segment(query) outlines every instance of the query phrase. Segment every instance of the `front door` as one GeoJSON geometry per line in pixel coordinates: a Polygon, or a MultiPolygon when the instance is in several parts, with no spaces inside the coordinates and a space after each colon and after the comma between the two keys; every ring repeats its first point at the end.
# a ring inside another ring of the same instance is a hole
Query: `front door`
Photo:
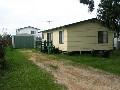
{"type": "Polygon", "coordinates": [[[47,46],[52,46],[52,42],[51,44],[52,40],[52,33],[47,33],[47,46]]]}

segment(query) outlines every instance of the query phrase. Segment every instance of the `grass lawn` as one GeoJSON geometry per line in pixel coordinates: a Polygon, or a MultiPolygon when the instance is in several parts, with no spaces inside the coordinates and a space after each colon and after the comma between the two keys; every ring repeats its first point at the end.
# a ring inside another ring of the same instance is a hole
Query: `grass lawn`
{"type": "Polygon", "coordinates": [[[71,56],[66,55],[62,54],[57,55],[59,54],[53,55],[51,55],[58,59],[61,60],[59,59],[65,60],[69,60],[73,62],[74,62],[74,66],[75,64],[79,65],[83,64],[84,65],[92,67],[98,69],[100,69],[107,72],[120,76],[120,50],[113,50],[115,51],[111,52],[110,57],[106,59],[102,59],[102,57],[93,57],[90,55],[85,55],[71,56]]]}
{"type": "Polygon", "coordinates": [[[9,68],[8,70],[2,71],[0,68],[0,90],[62,90],[60,89],[64,90],[65,88],[64,86],[54,83],[54,81],[53,76],[52,76],[45,71],[39,68],[30,61],[28,61],[28,57],[30,56],[25,55],[18,50],[7,50],[6,55],[7,61],[9,68]],[[1,76],[3,75],[4,77],[1,76]]]}

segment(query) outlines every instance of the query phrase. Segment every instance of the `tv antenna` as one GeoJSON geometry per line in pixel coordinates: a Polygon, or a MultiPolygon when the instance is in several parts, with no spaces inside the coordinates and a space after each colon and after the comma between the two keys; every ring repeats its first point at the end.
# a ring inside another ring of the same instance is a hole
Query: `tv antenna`
{"type": "Polygon", "coordinates": [[[49,23],[49,27],[50,27],[50,23],[53,21],[45,21],[49,23]]]}

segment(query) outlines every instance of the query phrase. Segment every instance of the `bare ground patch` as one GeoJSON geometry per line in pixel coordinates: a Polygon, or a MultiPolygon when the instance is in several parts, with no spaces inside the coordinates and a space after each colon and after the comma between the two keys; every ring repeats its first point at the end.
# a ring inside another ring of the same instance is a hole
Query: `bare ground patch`
{"type": "Polygon", "coordinates": [[[83,68],[79,67],[76,67],[69,64],[65,64],[69,62],[67,62],[62,60],[63,61],[57,61],[59,60],[52,59],[41,53],[33,52],[30,50],[25,50],[21,52],[24,52],[30,55],[30,59],[28,60],[30,60],[41,68],[42,68],[49,72],[55,77],[56,81],[56,83],[63,84],[69,89],[67,90],[120,90],[120,78],[111,74],[103,72],[102,72],[99,70],[91,68],[87,69],[82,67],[83,68]]]}

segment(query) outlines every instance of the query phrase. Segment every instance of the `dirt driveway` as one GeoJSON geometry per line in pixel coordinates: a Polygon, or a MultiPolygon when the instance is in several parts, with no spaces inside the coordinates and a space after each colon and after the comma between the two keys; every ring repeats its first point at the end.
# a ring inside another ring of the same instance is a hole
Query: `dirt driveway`
{"type": "Polygon", "coordinates": [[[74,65],[69,64],[69,62],[61,60],[60,62],[60,60],[56,60],[53,58],[49,58],[45,55],[41,53],[33,52],[30,50],[25,50],[21,52],[24,52],[30,55],[31,56],[29,60],[32,60],[33,62],[34,63],[40,67],[40,68],[44,69],[48,72],[52,74],[56,80],[56,83],[63,84],[69,89],[67,90],[120,90],[120,77],[115,76],[105,72],[102,72],[102,71],[91,68],[79,67],[81,66],[77,67],[73,66],[74,65]]]}

